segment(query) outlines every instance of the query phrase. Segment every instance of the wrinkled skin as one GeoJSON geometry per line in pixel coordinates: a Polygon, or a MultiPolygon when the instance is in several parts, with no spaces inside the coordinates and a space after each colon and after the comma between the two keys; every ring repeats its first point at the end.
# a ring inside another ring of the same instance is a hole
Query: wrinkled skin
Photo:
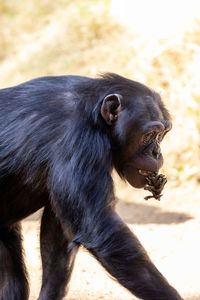
{"type": "Polygon", "coordinates": [[[140,188],[144,187],[148,183],[146,178],[151,174],[157,173],[163,164],[163,158],[160,147],[160,143],[166,134],[171,128],[171,124],[168,113],[165,109],[158,95],[154,96],[156,98],[146,97],[147,106],[145,106],[143,101],[137,103],[138,107],[135,109],[133,101],[129,108],[133,111],[134,119],[132,114],[127,114],[127,108],[121,110],[118,117],[118,122],[113,130],[113,135],[114,163],[117,170],[121,176],[127,180],[133,187],[140,188]],[[148,113],[149,107],[150,106],[157,109],[157,113],[152,115],[158,116],[158,120],[148,113]],[[119,141],[119,136],[121,139],[121,128],[125,129],[126,135],[123,139],[119,141]],[[147,120],[144,121],[144,116],[147,116],[147,120]],[[134,112],[138,110],[138,115],[134,112]],[[157,105],[155,107],[155,100],[157,105]]]}
{"type": "Polygon", "coordinates": [[[171,128],[171,124],[168,113],[165,109],[158,95],[154,94],[145,97],[144,101],[137,102],[137,108],[135,108],[135,102],[130,103],[128,109],[133,112],[134,116],[131,113],[127,114],[127,108],[124,103],[122,95],[118,94],[114,94],[106,97],[103,104],[105,106],[105,100],[108,102],[106,109],[107,111],[110,107],[110,112],[109,116],[113,117],[112,121],[115,125],[113,128],[113,141],[114,155],[116,168],[121,176],[127,180],[133,187],[140,188],[144,187],[148,191],[152,192],[153,196],[147,196],[146,200],[151,198],[160,199],[162,190],[166,182],[164,175],[156,175],[163,164],[163,158],[160,147],[160,143],[166,134],[171,128]],[[123,140],[123,143],[119,140],[121,128],[125,128],[126,135],[123,140]],[[149,114],[149,107],[157,110],[153,114],[149,114]],[[144,120],[144,116],[146,116],[145,122],[144,120]]]}

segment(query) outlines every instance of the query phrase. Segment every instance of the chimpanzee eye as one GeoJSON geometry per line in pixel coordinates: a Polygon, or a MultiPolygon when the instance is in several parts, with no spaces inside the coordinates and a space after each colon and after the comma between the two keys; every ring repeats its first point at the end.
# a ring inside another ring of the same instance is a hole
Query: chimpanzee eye
{"type": "Polygon", "coordinates": [[[156,138],[159,143],[161,142],[164,136],[164,133],[162,132],[158,134],[156,138]]]}
{"type": "Polygon", "coordinates": [[[143,138],[143,145],[145,145],[145,146],[150,144],[155,136],[155,133],[154,132],[150,132],[146,134],[145,134],[143,138]]]}

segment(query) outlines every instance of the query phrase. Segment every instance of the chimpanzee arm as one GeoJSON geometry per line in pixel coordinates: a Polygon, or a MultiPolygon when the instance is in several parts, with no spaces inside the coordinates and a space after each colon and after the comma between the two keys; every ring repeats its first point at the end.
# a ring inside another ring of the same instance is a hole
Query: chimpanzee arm
{"type": "Polygon", "coordinates": [[[113,185],[110,173],[112,169],[110,161],[110,145],[104,134],[92,128],[85,130],[86,126],[74,123],[78,126],[73,131],[73,136],[65,141],[61,142],[52,162],[49,177],[49,185],[51,198],[54,211],[59,219],[68,239],[78,244],[82,244],[86,248],[97,258],[110,274],[114,277],[125,287],[131,292],[138,297],[145,300],[180,300],[182,299],[173,287],[172,288],[149,259],[145,251],[137,239],[115,212],[112,204],[114,200],[113,185]],[[70,149],[70,153],[66,154],[66,145],[70,149]]]}
{"type": "Polygon", "coordinates": [[[73,214],[71,209],[71,216],[69,216],[70,212],[67,213],[65,201],[59,202],[59,207],[56,202],[57,215],[61,221],[64,230],[67,233],[70,226],[75,229],[74,234],[73,242],[82,245],[90,251],[110,274],[121,284],[137,297],[146,300],[180,300],[182,299],[175,289],[171,286],[158,270],[149,258],[147,254],[135,235],[130,230],[114,211],[110,208],[101,209],[98,213],[85,207],[85,210],[80,216],[77,210],[75,217],[73,214]],[[80,226],[75,225],[74,220],[80,226]],[[68,223],[69,219],[73,220],[68,223]]]}
{"type": "Polygon", "coordinates": [[[164,277],[161,274],[150,260],[141,244],[133,233],[129,229],[114,211],[110,209],[106,209],[106,211],[102,211],[97,217],[92,216],[89,220],[85,220],[91,224],[87,224],[80,233],[76,236],[74,240],[83,245],[96,257],[106,270],[122,284],[126,288],[139,298],[149,300],[178,300],[182,299],[173,287],[171,287],[164,277]],[[94,219],[94,223],[90,222],[94,219]]]}

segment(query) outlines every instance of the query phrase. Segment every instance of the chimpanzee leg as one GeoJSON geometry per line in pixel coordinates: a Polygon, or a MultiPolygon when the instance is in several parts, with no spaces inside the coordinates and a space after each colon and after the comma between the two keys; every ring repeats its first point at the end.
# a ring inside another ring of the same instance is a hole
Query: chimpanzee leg
{"type": "Polygon", "coordinates": [[[0,300],[27,300],[29,293],[28,282],[26,276],[26,271],[25,266],[23,260],[23,254],[21,236],[21,229],[19,224],[14,225],[5,227],[0,227],[0,300]]]}
{"type": "Polygon", "coordinates": [[[42,219],[40,240],[41,248],[42,265],[43,271],[42,282],[42,286],[39,298],[39,300],[59,300],[63,298],[65,294],[65,289],[70,277],[73,267],[75,256],[79,246],[72,242],[69,242],[64,234],[60,224],[50,207],[45,207],[42,219]]]}
{"type": "Polygon", "coordinates": [[[97,216],[88,216],[87,224],[85,224],[75,238],[77,242],[82,244],[94,255],[113,277],[114,277],[126,288],[139,298],[147,300],[178,300],[182,299],[173,287],[171,287],[164,277],[161,274],[150,260],[141,244],[129,229],[118,216],[114,211],[105,211],[105,210],[97,216]]]}

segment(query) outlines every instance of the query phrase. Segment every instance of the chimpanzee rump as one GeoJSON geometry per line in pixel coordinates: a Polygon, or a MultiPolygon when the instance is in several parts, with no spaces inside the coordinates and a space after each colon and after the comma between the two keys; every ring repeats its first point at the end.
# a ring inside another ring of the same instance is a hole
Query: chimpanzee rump
{"type": "Polygon", "coordinates": [[[75,256],[80,244],[88,249],[113,277],[137,297],[146,300],[181,300],[180,296],[159,272],[150,260],[139,241],[115,212],[115,201],[111,173],[114,167],[121,177],[127,180],[132,186],[140,188],[146,185],[148,175],[155,174],[162,165],[163,160],[159,145],[165,134],[171,127],[170,117],[158,94],[141,84],[114,74],[107,74],[99,78],[93,79],[85,77],[73,76],[44,77],[35,79],[16,86],[0,90],[0,300],[27,300],[29,292],[25,266],[23,260],[21,237],[19,221],[44,206],[40,237],[43,274],[41,291],[38,300],[59,300],[63,298],[72,269],[75,256]]]}

